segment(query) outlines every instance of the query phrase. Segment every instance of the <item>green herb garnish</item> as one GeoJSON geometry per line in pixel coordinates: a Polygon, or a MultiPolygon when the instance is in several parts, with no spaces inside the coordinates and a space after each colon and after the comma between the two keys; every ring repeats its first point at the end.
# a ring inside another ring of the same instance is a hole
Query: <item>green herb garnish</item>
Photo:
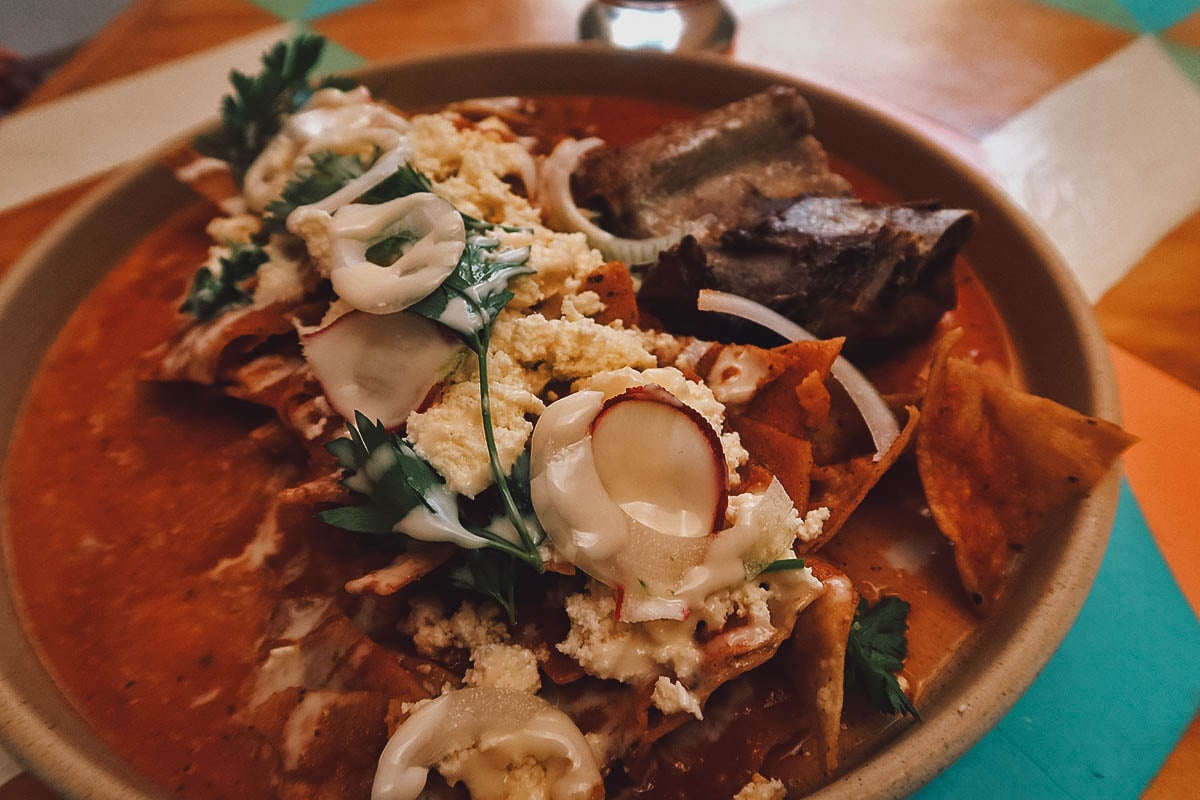
{"type": "Polygon", "coordinates": [[[310,164],[288,181],[279,198],[269,203],[263,218],[263,231],[286,231],[286,220],[289,214],[298,207],[318,202],[346,186],[349,182],[363,174],[380,155],[377,147],[374,154],[365,160],[356,155],[341,155],[330,150],[314,152],[309,158],[310,164]]]}
{"type": "Polygon", "coordinates": [[[403,231],[395,235],[384,238],[372,244],[364,253],[366,260],[379,266],[387,266],[392,264],[404,255],[421,237],[413,232],[403,231]]]}
{"type": "Polygon", "coordinates": [[[529,250],[510,250],[497,252],[498,244],[479,244],[467,243],[454,271],[438,289],[407,309],[448,327],[474,352],[478,360],[482,422],[494,481],[500,492],[506,517],[519,536],[522,550],[539,571],[544,568],[537,548],[543,537],[540,533],[536,541],[517,502],[508,478],[503,472],[496,445],[491,411],[488,378],[488,352],[491,328],[499,313],[514,295],[507,289],[508,279],[533,272],[526,264],[529,250]]]}
{"type": "Polygon", "coordinates": [[[267,253],[255,245],[234,245],[229,257],[220,257],[219,262],[221,267],[220,274],[216,274],[207,266],[200,267],[195,274],[186,298],[179,310],[194,317],[201,322],[206,322],[237,306],[249,304],[252,298],[240,284],[256,274],[258,267],[269,259],[267,253]]]}
{"type": "Polygon", "coordinates": [[[860,689],[865,690],[872,705],[879,711],[894,714],[909,714],[919,719],[916,708],[897,682],[896,674],[902,669],[907,652],[906,630],[909,604],[897,596],[885,596],[871,607],[864,597],[860,599],[847,644],[845,671],[846,687],[851,690],[860,689]]]}
{"type": "Polygon", "coordinates": [[[424,507],[447,535],[447,540],[468,548],[489,548],[503,552],[540,570],[543,564],[535,549],[532,555],[499,534],[484,528],[464,525],[458,517],[456,504],[437,471],[417,454],[410,443],[384,427],[380,421],[373,422],[357,411],[354,424],[347,423],[348,435],[325,444],[344,472],[342,481],[348,488],[367,497],[366,504],[331,509],[318,513],[319,518],[329,524],[354,532],[372,534],[393,534],[401,521],[419,507],[424,507]]]}
{"type": "MultiPolygon", "coordinates": [[[[229,74],[234,93],[223,97],[221,127],[217,132],[196,138],[194,146],[199,153],[227,161],[239,185],[250,166],[282,126],[284,116],[298,110],[311,96],[313,90],[309,82],[309,75],[318,62],[325,44],[323,36],[303,34],[288,42],[279,42],[262,56],[262,72],[252,77],[235,70],[229,74]]],[[[350,89],[357,85],[352,78],[325,78],[316,88],[350,89]]]]}
{"type": "Polygon", "coordinates": [[[760,574],[764,574],[796,569],[803,569],[806,565],[805,559],[796,558],[789,558],[787,559],[780,559],[772,562],[762,569],[760,574]]]}
{"type": "Polygon", "coordinates": [[[503,608],[510,622],[516,624],[516,606],[514,596],[515,587],[518,577],[516,570],[517,561],[492,550],[465,551],[463,562],[451,571],[450,578],[453,585],[458,588],[476,592],[493,599],[503,608]]]}
{"type": "Polygon", "coordinates": [[[429,178],[410,164],[405,163],[390,176],[366,192],[358,201],[365,204],[380,204],[395,199],[417,193],[433,191],[432,183],[429,178]]]}

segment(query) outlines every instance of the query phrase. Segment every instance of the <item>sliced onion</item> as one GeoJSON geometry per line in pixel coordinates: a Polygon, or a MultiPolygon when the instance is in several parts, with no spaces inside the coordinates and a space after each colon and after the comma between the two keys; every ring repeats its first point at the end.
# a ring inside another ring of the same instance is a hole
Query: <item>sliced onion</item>
{"type": "MultiPolygon", "coordinates": [[[[878,462],[900,435],[898,423],[883,398],[869,381],[846,359],[840,356],[835,361],[831,371],[834,378],[842,385],[861,414],[869,429],[876,449],[874,460],[878,462]]],[[[734,294],[712,290],[701,290],[697,304],[698,310],[722,313],[748,320],[768,329],[791,341],[815,341],[816,337],[797,324],[778,313],[756,302],[734,294]]]]}
{"type": "MultiPolygon", "coordinates": [[[[328,230],[331,254],[330,280],[335,293],[359,310],[375,314],[390,314],[401,310],[427,296],[453,272],[465,247],[465,227],[461,216],[451,204],[431,193],[421,192],[373,205],[351,203],[340,207],[329,219],[328,230]],[[367,250],[375,243],[402,232],[415,235],[418,239],[389,264],[381,266],[367,259],[367,250]]],[[[288,219],[299,213],[299,208],[288,219]]]]}
{"type": "Polygon", "coordinates": [[[662,236],[643,239],[631,239],[618,237],[594,224],[577,206],[572,195],[570,180],[582,157],[593,149],[605,145],[602,139],[593,137],[583,140],[566,139],[559,143],[543,163],[537,193],[551,229],[582,232],[586,235],[590,245],[599,250],[608,258],[632,265],[653,262],[660,251],[670,248],[682,238],[682,232],[675,232],[662,236]]]}
{"type": "Polygon", "coordinates": [[[460,779],[474,797],[504,784],[508,767],[531,757],[547,769],[546,796],[559,800],[589,800],[603,795],[603,782],[592,749],[577,726],[567,715],[537,696],[516,690],[479,687],[450,691],[416,708],[390,738],[379,759],[371,794],[372,800],[414,800],[423,794],[430,766],[441,764],[438,768],[453,786],[460,779]],[[450,755],[458,756],[448,766],[445,760],[450,755]]]}

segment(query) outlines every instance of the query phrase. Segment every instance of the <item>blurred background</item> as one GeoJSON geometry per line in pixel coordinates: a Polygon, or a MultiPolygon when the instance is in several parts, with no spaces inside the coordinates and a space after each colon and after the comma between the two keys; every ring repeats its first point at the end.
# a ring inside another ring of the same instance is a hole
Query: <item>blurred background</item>
{"type": "Polygon", "coordinates": [[[0,113],[11,109],[51,71],[69,57],[81,43],[88,39],[129,4],[129,0],[5,0],[0,5],[0,113]]]}

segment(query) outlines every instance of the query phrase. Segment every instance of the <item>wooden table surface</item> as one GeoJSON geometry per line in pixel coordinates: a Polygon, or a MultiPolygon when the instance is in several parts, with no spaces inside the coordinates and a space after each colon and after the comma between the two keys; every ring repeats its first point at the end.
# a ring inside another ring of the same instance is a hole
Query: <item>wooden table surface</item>
{"type": "MultiPolygon", "coordinates": [[[[733,57],[824,81],[867,100],[887,104],[955,150],[985,166],[995,157],[1009,122],[1093,70],[1115,54],[1136,48],[1148,13],[1079,15],[1064,8],[1082,4],[995,0],[894,3],[870,0],[748,0],[729,2],[742,20],[733,57]]],[[[573,41],[584,0],[389,0],[365,3],[289,0],[137,0],[38,88],[20,111],[27,115],[118,81],[273,27],[309,8],[308,26],[371,62],[467,45],[573,41]]],[[[1106,335],[1141,367],[1147,365],[1194,389],[1200,389],[1200,190],[1197,184],[1195,207],[1178,213],[1144,253],[1131,259],[1120,278],[1099,296],[1096,309],[1106,335]]],[[[103,177],[93,175],[73,184],[57,187],[0,212],[0,274],[52,223],[103,177]]],[[[1200,730],[1195,723],[1145,797],[1195,797],[1200,781],[1200,730]]],[[[1200,76],[1200,12],[1154,30],[1157,45],[1200,76]]],[[[54,796],[26,773],[0,788],[0,800],[54,796]]],[[[1104,228],[1095,236],[1122,236],[1122,229],[1104,228]]]]}

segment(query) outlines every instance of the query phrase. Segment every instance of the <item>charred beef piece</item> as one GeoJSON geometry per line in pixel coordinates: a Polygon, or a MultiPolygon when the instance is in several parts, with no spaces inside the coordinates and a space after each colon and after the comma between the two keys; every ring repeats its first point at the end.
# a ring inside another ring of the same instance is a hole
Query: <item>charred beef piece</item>
{"type": "Polygon", "coordinates": [[[849,183],[829,169],[823,147],[810,134],[814,119],[807,103],[793,87],[777,86],[689,120],[669,125],[648,138],[624,148],[595,151],[585,159],[573,177],[576,197],[589,207],[602,207],[607,211],[606,229],[631,239],[666,235],[698,220],[722,229],[745,217],[750,208],[759,208],[762,198],[793,198],[803,194],[848,195],[849,183]]]}
{"type": "Polygon", "coordinates": [[[855,199],[809,196],[794,201],[757,222],[731,229],[705,242],[689,236],[661,256],[643,282],[638,302],[674,333],[770,346],[779,340],[759,327],[727,316],[696,311],[697,292],[706,288],[734,292],[779,312],[821,338],[846,336],[845,354],[866,363],[891,354],[927,334],[945,310],[955,306],[952,262],[973,228],[976,215],[971,211],[942,209],[933,206],[868,204],[855,199]]]}

